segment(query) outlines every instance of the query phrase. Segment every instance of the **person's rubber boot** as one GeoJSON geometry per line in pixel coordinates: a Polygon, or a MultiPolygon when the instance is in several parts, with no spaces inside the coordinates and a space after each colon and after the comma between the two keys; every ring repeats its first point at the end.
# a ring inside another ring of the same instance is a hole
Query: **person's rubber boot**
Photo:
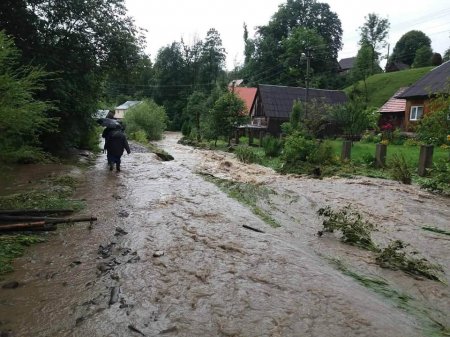
{"type": "Polygon", "coordinates": [[[120,169],[120,164],[116,164],[116,168],[117,172],[118,172],[122,171],[120,169]]]}
{"type": "Polygon", "coordinates": [[[113,169],[113,164],[111,161],[109,164],[109,170],[112,171],[113,169]]]}

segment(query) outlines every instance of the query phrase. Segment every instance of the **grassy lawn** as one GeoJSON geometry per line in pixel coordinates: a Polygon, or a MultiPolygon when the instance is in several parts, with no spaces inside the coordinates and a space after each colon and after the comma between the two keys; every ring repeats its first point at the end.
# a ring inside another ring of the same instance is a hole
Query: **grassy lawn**
{"type": "MultiPolygon", "coordinates": [[[[434,67],[425,67],[423,68],[419,68],[387,73],[382,73],[371,76],[366,80],[367,86],[367,90],[369,94],[369,99],[368,106],[380,107],[401,87],[405,87],[410,86],[431,70],[434,67]]],[[[361,81],[357,84],[360,89],[364,89],[364,83],[361,81]]],[[[351,90],[351,86],[343,90],[348,94],[351,90]]]]}
{"type": "MultiPolygon", "coordinates": [[[[394,154],[403,155],[409,166],[418,166],[420,150],[420,146],[387,145],[387,161],[388,163],[394,154]]],[[[351,158],[353,162],[359,163],[366,162],[365,158],[375,157],[376,144],[372,143],[368,143],[354,142],[351,152],[351,158]]],[[[449,158],[449,149],[434,147],[433,161],[445,160],[449,158]]],[[[342,141],[338,140],[333,140],[331,143],[337,157],[340,157],[342,148],[342,141]]]]}

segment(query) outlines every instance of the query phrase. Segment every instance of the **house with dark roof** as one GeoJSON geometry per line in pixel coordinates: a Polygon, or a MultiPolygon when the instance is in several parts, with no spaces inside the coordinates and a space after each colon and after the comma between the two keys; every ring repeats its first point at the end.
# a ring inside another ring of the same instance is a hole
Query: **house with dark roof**
{"type": "MultiPolygon", "coordinates": [[[[272,85],[258,85],[256,95],[251,108],[251,116],[252,120],[251,125],[256,128],[261,128],[273,135],[277,135],[281,133],[281,124],[289,121],[294,101],[306,102],[307,90],[301,87],[292,87],[272,85]]],[[[323,104],[332,105],[347,103],[348,99],[344,91],[316,89],[310,88],[308,91],[308,102],[318,101],[323,104]]]]}
{"type": "Polygon", "coordinates": [[[353,67],[356,60],[356,57],[351,57],[349,58],[344,58],[339,61],[339,73],[342,74],[346,74],[350,72],[350,71],[353,67]]]}
{"type": "Polygon", "coordinates": [[[449,94],[450,86],[450,61],[448,61],[431,70],[416,82],[402,93],[395,98],[405,99],[406,103],[404,115],[404,127],[406,131],[412,131],[417,123],[422,117],[425,114],[429,113],[429,107],[430,99],[440,94],[449,94]]]}
{"type": "Polygon", "coordinates": [[[403,87],[396,91],[396,92],[378,111],[381,115],[378,125],[382,128],[385,124],[391,124],[395,128],[404,129],[404,124],[406,103],[406,99],[396,98],[398,96],[402,94],[408,87],[403,87]]]}

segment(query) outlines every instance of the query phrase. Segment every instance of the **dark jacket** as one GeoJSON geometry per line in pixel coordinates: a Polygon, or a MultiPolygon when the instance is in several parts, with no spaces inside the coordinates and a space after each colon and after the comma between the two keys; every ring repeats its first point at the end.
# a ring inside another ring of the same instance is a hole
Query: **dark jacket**
{"type": "Polygon", "coordinates": [[[129,155],[130,151],[131,153],[129,145],[126,138],[124,134],[121,130],[114,130],[109,132],[108,133],[105,138],[105,148],[107,151],[109,155],[118,156],[122,156],[125,149],[129,155]]]}

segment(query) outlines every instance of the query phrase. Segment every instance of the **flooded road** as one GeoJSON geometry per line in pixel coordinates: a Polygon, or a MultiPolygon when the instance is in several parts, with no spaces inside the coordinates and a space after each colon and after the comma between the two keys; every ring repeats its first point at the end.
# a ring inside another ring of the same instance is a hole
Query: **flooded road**
{"type": "Polygon", "coordinates": [[[86,174],[86,181],[76,197],[86,199],[88,207],[83,213],[97,216],[99,220],[92,229],[80,224],[62,228],[45,243],[30,248],[26,256],[15,261],[16,272],[6,275],[6,281],[17,280],[21,285],[16,289],[0,289],[0,331],[11,336],[318,336],[426,336],[450,325],[450,293],[447,284],[410,276],[401,272],[383,269],[376,265],[372,253],[342,243],[332,234],[319,238],[316,234],[321,228],[321,220],[316,215],[318,208],[328,205],[342,207],[350,203],[379,227],[373,238],[380,245],[401,238],[429,260],[442,266],[445,273],[442,277],[448,284],[450,270],[448,237],[421,230],[427,224],[450,231],[450,200],[431,195],[413,186],[404,186],[393,182],[366,178],[313,180],[301,177],[281,176],[266,168],[238,163],[231,154],[194,149],[177,144],[179,134],[168,133],[158,145],[174,156],[175,161],[163,162],[140,146],[134,146],[132,155],[123,157],[122,173],[108,172],[103,154],[86,174]],[[207,181],[198,173],[268,188],[272,193],[258,201],[258,207],[265,210],[281,227],[273,228],[245,206],[230,198],[215,185],[207,181]],[[383,280],[382,289],[362,284],[355,275],[383,280]],[[245,229],[243,224],[265,231],[260,233],[245,229]]]}

